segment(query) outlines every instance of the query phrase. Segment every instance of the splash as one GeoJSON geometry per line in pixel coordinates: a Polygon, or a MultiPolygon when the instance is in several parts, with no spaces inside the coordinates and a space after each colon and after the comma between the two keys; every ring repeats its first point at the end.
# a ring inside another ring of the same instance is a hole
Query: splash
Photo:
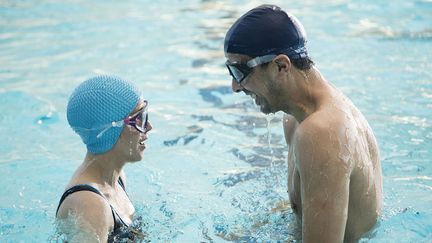
{"type": "Polygon", "coordinates": [[[272,169],[274,166],[274,152],[271,143],[271,122],[275,117],[274,113],[270,113],[270,114],[266,116],[267,124],[267,138],[268,146],[270,154],[270,160],[271,158],[270,165],[272,169]]]}
{"type": "Polygon", "coordinates": [[[272,121],[275,117],[275,113],[271,113],[266,116],[267,124],[267,140],[270,157],[270,166],[269,171],[271,175],[274,175],[274,177],[272,177],[275,181],[275,185],[279,185],[280,183],[279,172],[278,174],[277,169],[275,165],[275,159],[274,150],[272,144],[272,138],[271,125],[272,121]]]}

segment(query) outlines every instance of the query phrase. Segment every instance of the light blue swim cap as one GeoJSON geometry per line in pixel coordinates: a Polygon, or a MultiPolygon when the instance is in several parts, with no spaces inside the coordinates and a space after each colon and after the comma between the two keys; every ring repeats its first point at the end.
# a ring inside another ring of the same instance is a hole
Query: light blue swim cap
{"type": "Polygon", "coordinates": [[[95,154],[100,154],[111,150],[117,141],[124,126],[113,126],[114,122],[120,121],[127,117],[134,109],[141,97],[141,93],[136,86],[131,83],[116,77],[103,75],[91,78],[83,82],[74,90],[69,99],[67,107],[67,119],[69,124],[76,133],[80,135],[89,152],[95,154]]]}

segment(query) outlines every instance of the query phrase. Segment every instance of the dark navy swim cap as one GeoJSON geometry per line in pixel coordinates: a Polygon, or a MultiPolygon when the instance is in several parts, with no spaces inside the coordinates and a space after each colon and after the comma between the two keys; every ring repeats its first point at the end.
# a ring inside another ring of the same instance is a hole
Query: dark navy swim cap
{"type": "Polygon", "coordinates": [[[229,30],[226,35],[224,43],[224,49],[225,53],[229,53],[244,54],[253,57],[262,56],[270,54],[285,54],[290,58],[295,59],[307,57],[307,51],[305,46],[306,42],[306,33],[302,25],[295,16],[285,13],[280,7],[273,5],[262,5],[251,10],[238,19],[229,30]]]}

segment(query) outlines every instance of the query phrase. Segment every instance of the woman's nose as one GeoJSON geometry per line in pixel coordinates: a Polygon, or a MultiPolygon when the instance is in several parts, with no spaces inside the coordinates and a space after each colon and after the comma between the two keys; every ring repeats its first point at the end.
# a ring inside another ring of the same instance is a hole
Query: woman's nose
{"type": "Polygon", "coordinates": [[[146,133],[151,130],[152,130],[152,126],[150,122],[149,120],[146,126],[146,133]]]}

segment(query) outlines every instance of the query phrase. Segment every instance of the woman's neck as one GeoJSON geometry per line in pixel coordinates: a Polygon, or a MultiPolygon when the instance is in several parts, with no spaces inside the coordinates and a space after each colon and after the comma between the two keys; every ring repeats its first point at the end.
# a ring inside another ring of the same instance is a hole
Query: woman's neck
{"type": "Polygon", "coordinates": [[[107,184],[112,187],[116,184],[120,175],[122,169],[125,163],[116,156],[109,152],[100,155],[96,155],[89,153],[87,153],[83,163],[84,170],[86,175],[97,183],[103,185],[107,184]]]}

